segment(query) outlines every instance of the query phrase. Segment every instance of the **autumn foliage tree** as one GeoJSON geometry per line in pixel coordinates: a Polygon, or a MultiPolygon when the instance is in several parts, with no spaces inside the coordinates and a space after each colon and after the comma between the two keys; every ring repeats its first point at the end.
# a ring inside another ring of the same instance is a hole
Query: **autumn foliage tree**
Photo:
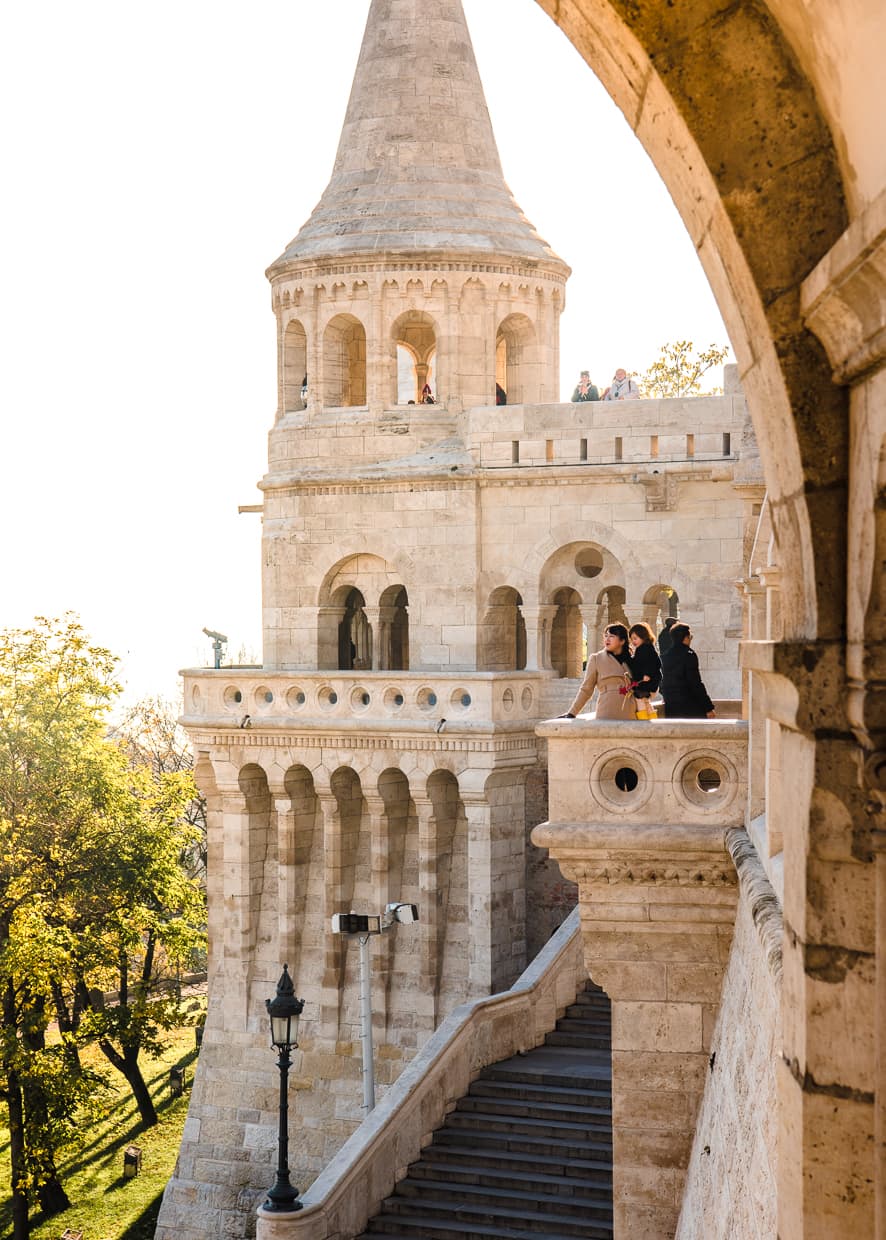
{"type": "Polygon", "coordinates": [[[696,352],[694,344],[687,340],[662,345],[659,356],[638,380],[644,395],[649,398],[673,398],[720,394],[721,389],[713,387],[703,391],[702,384],[705,375],[713,368],[722,364],[729,355],[729,347],[711,344],[707,349],[696,352]]]}
{"type": "Polygon", "coordinates": [[[164,984],[172,966],[200,943],[204,918],[202,891],[180,862],[195,836],[184,812],[196,793],[187,771],[162,775],[133,766],[121,746],[108,735],[107,712],[117,691],[112,654],[90,643],[75,617],[58,620],[37,619],[31,629],[0,632],[0,1089],[8,1117],[14,1240],[27,1238],[30,1206],[37,1201],[48,1215],[69,1205],[58,1175],[58,1151],[76,1140],[83,1109],[97,1082],[80,1064],[79,1046],[93,1039],[129,1083],[146,1124],[157,1119],[139,1067],[139,1054],[158,1050],[163,1032],[175,1022],[175,996],[164,984]],[[98,997],[114,991],[107,1003],[98,997]]]}

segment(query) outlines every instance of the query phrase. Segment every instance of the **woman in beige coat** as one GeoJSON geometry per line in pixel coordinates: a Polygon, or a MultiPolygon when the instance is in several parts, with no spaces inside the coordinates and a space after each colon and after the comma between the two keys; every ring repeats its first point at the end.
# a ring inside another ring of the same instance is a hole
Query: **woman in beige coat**
{"type": "Polygon", "coordinates": [[[636,720],[636,704],[632,693],[620,690],[630,690],[632,676],[628,658],[630,650],[628,632],[625,626],[617,623],[607,627],[604,634],[604,649],[589,656],[583,681],[573,702],[563,718],[575,718],[591,697],[596,687],[599,693],[596,711],[596,719],[619,720],[636,720]]]}

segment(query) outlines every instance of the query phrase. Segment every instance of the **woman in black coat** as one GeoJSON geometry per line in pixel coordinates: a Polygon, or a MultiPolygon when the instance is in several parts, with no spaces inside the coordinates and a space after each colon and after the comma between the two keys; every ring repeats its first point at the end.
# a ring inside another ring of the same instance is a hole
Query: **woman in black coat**
{"type": "Polygon", "coordinates": [[[646,623],[635,623],[629,630],[631,653],[629,659],[632,680],[638,682],[634,689],[634,699],[649,699],[659,687],[662,677],[662,665],[655,647],[655,635],[646,623]]]}
{"type": "Polygon", "coordinates": [[[690,648],[692,635],[688,625],[676,624],[671,628],[672,644],[662,659],[663,674],[662,693],[665,705],[665,716],[670,719],[677,718],[711,718],[715,717],[714,706],[701,680],[697,655],[690,648]]]}

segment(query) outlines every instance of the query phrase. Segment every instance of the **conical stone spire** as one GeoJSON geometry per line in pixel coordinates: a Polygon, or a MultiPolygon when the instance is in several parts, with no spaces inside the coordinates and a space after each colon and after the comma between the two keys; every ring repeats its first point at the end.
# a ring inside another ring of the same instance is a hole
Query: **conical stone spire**
{"type": "Polygon", "coordinates": [[[451,253],[517,259],[568,274],[568,269],[522,214],[505,182],[461,0],[372,0],[359,60],[331,180],[312,216],[269,271],[271,276],[296,263],[356,255],[451,253]]]}

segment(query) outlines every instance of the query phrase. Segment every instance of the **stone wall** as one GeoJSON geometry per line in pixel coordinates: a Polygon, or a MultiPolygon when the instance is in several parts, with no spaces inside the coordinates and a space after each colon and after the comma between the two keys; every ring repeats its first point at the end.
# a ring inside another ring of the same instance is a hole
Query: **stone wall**
{"type": "Polygon", "coordinates": [[[742,881],[732,950],[725,976],[720,1009],[712,1043],[710,1069],[698,1120],[676,1240],[729,1240],[774,1240],[777,1233],[776,1139],[778,1122],[776,1067],[779,1050],[779,984],[753,916],[754,897],[742,881]]]}

